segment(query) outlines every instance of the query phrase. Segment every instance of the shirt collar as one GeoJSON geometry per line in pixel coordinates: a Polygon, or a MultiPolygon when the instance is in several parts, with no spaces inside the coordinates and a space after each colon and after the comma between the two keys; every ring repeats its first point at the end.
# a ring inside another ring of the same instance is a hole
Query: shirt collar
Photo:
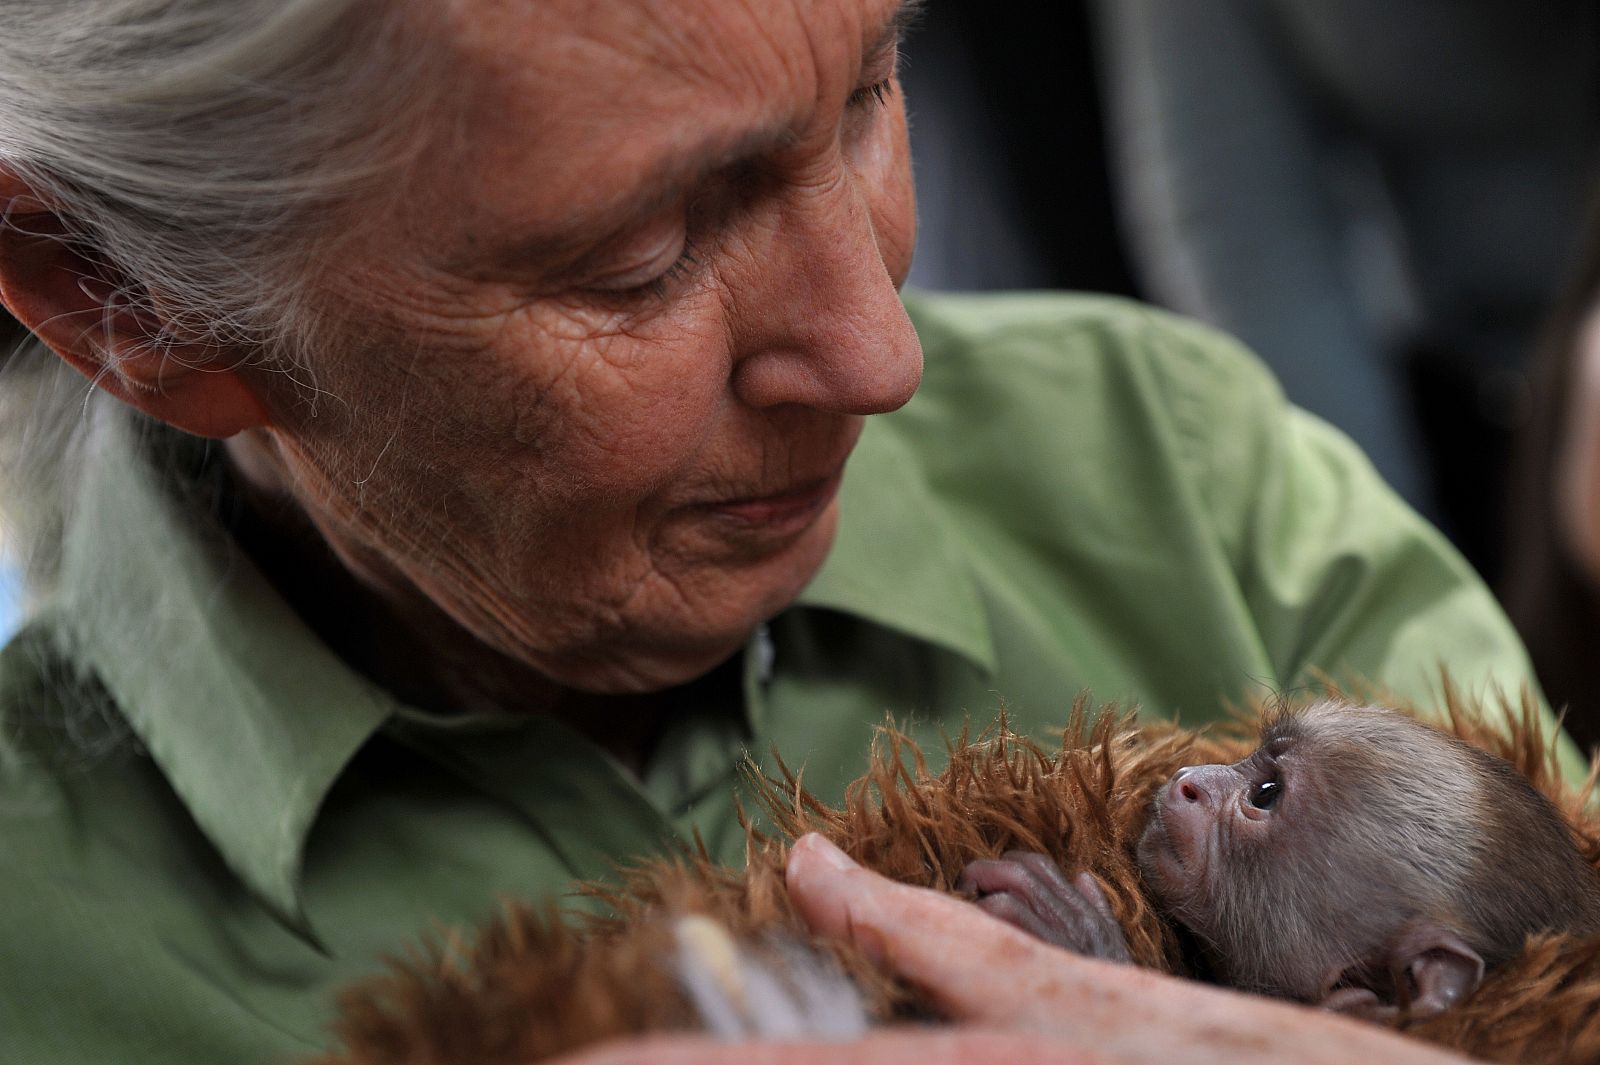
{"type": "MultiPolygon", "coordinates": [[[[70,651],[103,682],[199,827],[242,882],[295,927],[307,932],[299,886],[304,844],[321,804],[356,751],[401,709],[396,699],[339,660],[308,628],[200,503],[185,497],[187,477],[175,473],[141,441],[141,421],[106,401],[90,403],[89,462],[72,501],[75,513],[61,547],[61,573],[51,611],[70,651]]],[[[967,555],[942,517],[910,451],[886,419],[869,419],[841,487],[841,516],[833,551],[795,605],[847,612],[957,652],[991,673],[996,665],[993,641],[967,555]]]]}
{"type": "Polygon", "coordinates": [[[87,663],[107,689],[198,825],[240,880],[288,921],[306,931],[298,887],[304,842],[320,805],[347,762],[396,709],[390,696],[337,659],[232,543],[206,507],[184,500],[183,476],[173,476],[141,441],[140,421],[105,402],[90,403],[87,471],[78,486],[62,549],[60,577],[51,608],[72,654],[87,663]]]}
{"type": "Polygon", "coordinates": [[[900,414],[870,418],[850,459],[840,491],[839,522],[833,547],[824,566],[796,601],[799,606],[844,611],[960,654],[990,674],[996,671],[996,652],[988,618],[972,569],[970,549],[959,541],[923,475],[915,454],[899,433],[900,414]]]}

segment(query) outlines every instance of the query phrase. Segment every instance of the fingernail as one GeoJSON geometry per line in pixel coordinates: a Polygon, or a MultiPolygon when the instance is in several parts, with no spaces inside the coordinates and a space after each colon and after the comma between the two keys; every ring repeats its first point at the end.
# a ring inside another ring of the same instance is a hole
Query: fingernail
{"type": "Polygon", "coordinates": [[[858,869],[859,865],[829,840],[817,833],[809,833],[796,842],[795,849],[805,848],[813,858],[828,868],[838,871],[858,869]]]}

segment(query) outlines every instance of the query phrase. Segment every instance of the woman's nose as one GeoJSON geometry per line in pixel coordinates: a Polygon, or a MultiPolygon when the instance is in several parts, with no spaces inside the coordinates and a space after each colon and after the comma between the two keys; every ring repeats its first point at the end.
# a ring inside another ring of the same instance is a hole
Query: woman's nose
{"type": "Polygon", "coordinates": [[[780,212],[780,224],[745,265],[747,287],[738,294],[738,358],[733,370],[733,388],[742,401],[757,408],[795,403],[836,413],[864,415],[894,410],[910,399],[921,379],[923,350],[899,297],[866,197],[847,177],[825,190],[810,190],[788,198],[780,212]]]}

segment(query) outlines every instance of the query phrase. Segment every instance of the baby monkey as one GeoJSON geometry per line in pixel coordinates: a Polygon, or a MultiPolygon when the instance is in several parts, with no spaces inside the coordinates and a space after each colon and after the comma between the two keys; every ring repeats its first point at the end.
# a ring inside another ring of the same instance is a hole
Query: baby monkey
{"type": "MultiPolygon", "coordinates": [[[[1476,990],[1487,968],[1519,955],[1533,932],[1600,932],[1600,884],[1553,805],[1508,763],[1393,710],[1321,703],[1279,717],[1265,728],[1259,749],[1232,765],[1186,766],[1158,792],[1137,850],[1138,865],[1159,909],[1193,937],[1200,967],[1221,984],[1370,1017],[1437,1014],[1476,990]]],[[[1026,931],[1079,953],[1126,962],[1130,952],[1103,892],[1087,872],[1070,879],[1045,855],[1014,852],[967,866],[959,886],[978,895],[977,905],[1026,931]]]]}

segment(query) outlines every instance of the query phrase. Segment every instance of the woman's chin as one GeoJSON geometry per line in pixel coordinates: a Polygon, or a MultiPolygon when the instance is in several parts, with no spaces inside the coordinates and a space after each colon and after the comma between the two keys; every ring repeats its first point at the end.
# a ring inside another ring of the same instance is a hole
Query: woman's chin
{"type": "Polygon", "coordinates": [[[590,655],[577,651],[545,661],[541,669],[560,685],[594,694],[635,694],[674,688],[703,676],[741,652],[761,624],[789,606],[820,568],[832,541],[834,519],[831,511],[787,552],[752,566],[739,567],[674,584],[677,600],[656,624],[642,623],[633,632],[608,639],[603,652],[590,655]]]}

